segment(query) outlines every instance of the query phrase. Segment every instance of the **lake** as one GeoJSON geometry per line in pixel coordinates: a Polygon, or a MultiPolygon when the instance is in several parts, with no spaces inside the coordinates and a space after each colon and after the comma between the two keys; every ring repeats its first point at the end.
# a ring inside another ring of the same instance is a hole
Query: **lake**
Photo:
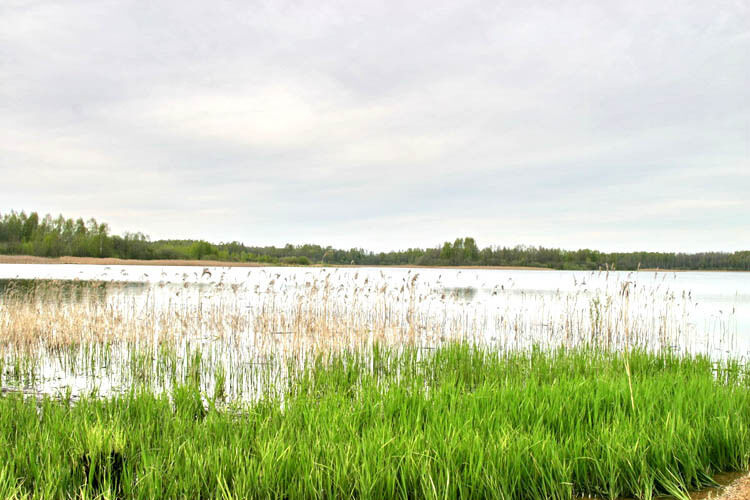
{"type": "Polygon", "coordinates": [[[291,359],[301,362],[316,354],[380,343],[396,346],[408,343],[428,351],[448,341],[469,341],[504,350],[590,345],[616,349],[626,345],[680,352],[701,352],[715,358],[744,357],[750,353],[750,274],[726,272],[683,272],[561,271],[433,268],[210,267],[1,264],[0,287],[7,288],[0,304],[5,341],[3,385],[31,387],[46,392],[61,390],[109,392],[123,390],[142,380],[168,384],[167,371],[173,376],[190,372],[198,355],[206,387],[216,383],[216,376],[225,377],[228,392],[246,397],[285,377],[282,367],[269,382],[269,373],[257,367],[282,366],[291,359]],[[168,354],[160,345],[171,346],[168,354]]]}

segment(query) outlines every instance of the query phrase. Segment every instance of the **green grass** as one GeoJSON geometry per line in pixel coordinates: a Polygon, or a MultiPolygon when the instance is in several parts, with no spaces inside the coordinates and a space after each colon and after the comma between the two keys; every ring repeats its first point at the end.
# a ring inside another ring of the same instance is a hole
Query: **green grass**
{"type": "Polygon", "coordinates": [[[224,407],[187,384],[164,396],[136,390],[125,396],[107,399],[88,398],[75,402],[8,395],[0,398],[0,497],[247,498],[465,498],[552,499],[582,496],[651,498],[666,493],[677,495],[709,484],[716,472],[747,469],[750,455],[750,385],[744,365],[728,361],[718,365],[705,358],[631,352],[629,356],[633,393],[631,398],[623,355],[598,351],[499,353],[456,344],[425,356],[410,348],[399,353],[382,349],[315,360],[296,370],[280,396],[276,392],[242,407],[224,407]]]}

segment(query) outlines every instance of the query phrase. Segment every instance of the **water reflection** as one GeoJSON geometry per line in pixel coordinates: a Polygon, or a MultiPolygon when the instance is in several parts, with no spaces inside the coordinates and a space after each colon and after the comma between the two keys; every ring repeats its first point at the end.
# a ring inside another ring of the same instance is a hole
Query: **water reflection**
{"type": "MultiPolygon", "coordinates": [[[[74,302],[80,302],[86,300],[105,300],[113,285],[103,281],[75,280],[20,279],[0,279],[0,296],[6,300],[16,297],[22,297],[47,302],[51,301],[74,302]]],[[[134,293],[140,293],[146,287],[146,283],[118,283],[116,293],[121,293],[122,289],[129,288],[134,293]]]]}
{"type": "Polygon", "coordinates": [[[447,287],[443,289],[443,293],[451,295],[454,298],[462,301],[469,302],[473,301],[476,297],[479,289],[472,287],[447,287]]]}

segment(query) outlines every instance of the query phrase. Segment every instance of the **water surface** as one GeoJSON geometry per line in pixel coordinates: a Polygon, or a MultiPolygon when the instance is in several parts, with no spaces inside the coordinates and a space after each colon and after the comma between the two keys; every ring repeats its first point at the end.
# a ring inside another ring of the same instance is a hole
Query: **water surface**
{"type": "Polygon", "coordinates": [[[34,332],[42,348],[33,368],[18,367],[19,349],[4,349],[4,385],[22,386],[50,392],[62,389],[80,393],[93,389],[106,393],[126,389],[141,379],[168,381],[168,374],[187,374],[196,351],[200,353],[206,388],[216,384],[216,377],[225,377],[228,393],[247,394],[259,391],[264,366],[285,359],[300,359],[325,349],[353,348],[373,342],[408,343],[429,350],[452,340],[469,340],[500,349],[524,349],[536,344],[548,347],[594,344],[615,348],[624,344],[683,352],[701,352],[715,358],[743,358],[750,353],[750,274],[727,272],[633,272],[415,268],[215,267],[0,264],[0,308],[5,307],[4,328],[34,332]],[[13,293],[18,297],[26,293],[35,304],[10,304],[13,293]],[[155,348],[165,338],[174,350],[168,356],[155,348]]]}

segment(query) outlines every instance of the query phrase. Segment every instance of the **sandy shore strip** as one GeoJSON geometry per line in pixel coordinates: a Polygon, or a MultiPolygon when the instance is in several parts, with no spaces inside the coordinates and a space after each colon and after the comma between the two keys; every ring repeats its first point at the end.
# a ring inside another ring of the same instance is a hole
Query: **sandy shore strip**
{"type": "MultiPolygon", "coordinates": [[[[171,266],[234,267],[302,267],[351,268],[395,268],[428,269],[488,270],[519,270],[542,271],[561,271],[558,269],[535,266],[492,266],[472,265],[458,266],[438,265],[434,266],[402,264],[394,265],[342,264],[313,264],[306,266],[280,263],[276,264],[257,262],[239,262],[233,261],[169,259],[149,260],[109,258],[77,257],[68,256],[55,258],[21,255],[0,255],[0,264],[71,264],[96,265],[171,266]]],[[[660,273],[707,272],[750,272],[742,270],[701,270],[642,268],[638,270],[627,270],[623,272],[660,273]]],[[[606,272],[605,268],[597,270],[575,270],[579,272],[606,272]]]]}
{"type": "Polygon", "coordinates": [[[696,272],[717,273],[740,272],[738,273],[750,272],[749,270],[735,269],[730,270],[728,269],[690,269],[650,268],[641,268],[636,271],[644,273],[646,272],[665,273],[675,273],[696,272]]]}
{"type": "MultiPolygon", "coordinates": [[[[244,262],[205,260],[145,260],[110,258],[74,257],[70,256],[55,258],[19,255],[0,255],[0,264],[67,264],[90,265],[110,265],[167,266],[191,266],[214,267],[290,267],[285,264],[271,264],[256,262],[244,262]]],[[[292,267],[317,267],[340,268],[410,268],[425,269],[494,270],[536,270],[551,271],[555,269],[541,267],[505,266],[479,266],[475,265],[463,266],[431,266],[409,265],[376,265],[315,264],[308,266],[298,266],[292,265],[292,267]]]]}
{"type": "Polygon", "coordinates": [[[708,499],[712,498],[716,500],[750,500],[750,473],[736,480],[723,490],[720,496],[716,497],[709,496],[704,498],[708,499]]]}

